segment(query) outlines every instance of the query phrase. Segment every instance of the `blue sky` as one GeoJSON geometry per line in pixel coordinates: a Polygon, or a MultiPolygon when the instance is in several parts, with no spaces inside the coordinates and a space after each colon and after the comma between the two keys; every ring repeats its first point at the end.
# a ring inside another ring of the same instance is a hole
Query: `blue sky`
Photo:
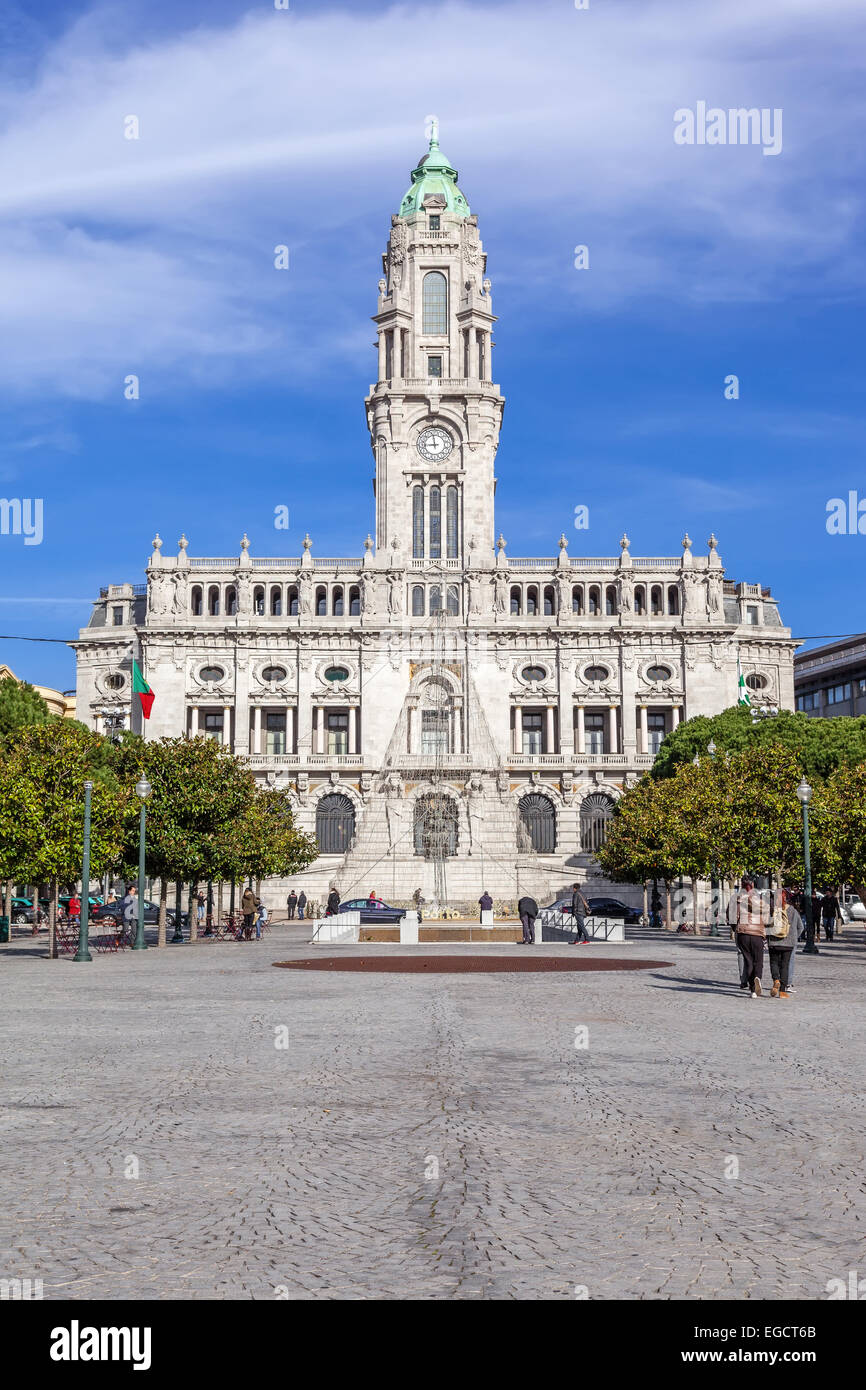
{"type": "MultiPolygon", "coordinates": [[[[729,577],[771,585],[796,636],[860,632],[866,537],[826,534],[827,499],[866,489],[863,460],[864,90],[866,15],[859,0],[634,0],[517,4],[292,2],[288,13],[231,0],[7,4],[0,37],[0,495],[44,498],[43,544],[0,535],[0,633],[70,638],[86,620],[99,584],[140,579],[156,530],[170,554],[184,531],[194,555],[235,554],[245,530],[257,555],[296,554],[308,529],[317,555],[359,555],[372,520],[371,460],[362,403],[376,366],[371,318],[388,226],[424,145],[424,120],[433,113],[482,233],[498,318],[493,374],[508,398],[498,463],[497,519],[512,555],[552,555],[564,529],[576,554],[611,555],[625,529],[635,554],[677,554],[685,530],[700,552],[714,530],[729,577]],[[703,100],[711,106],[783,109],[783,151],[770,157],[754,146],[676,146],[673,112],[703,100]],[[273,270],[273,247],[290,246],[291,270],[273,270]],[[590,531],[573,531],[575,505],[590,506],[590,531]],[[123,399],[127,374],[140,376],[141,400],[123,399]],[[277,505],[291,509],[289,533],[272,527],[277,505]],[[589,270],[573,268],[575,245],[590,246],[589,270]],[[140,140],[122,138],[126,115],[139,117],[140,140]],[[724,399],[727,374],[740,377],[740,400],[724,399]]],[[[74,684],[74,658],[64,647],[0,641],[0,660],[28,679],[67,688],[74,684]]]]}

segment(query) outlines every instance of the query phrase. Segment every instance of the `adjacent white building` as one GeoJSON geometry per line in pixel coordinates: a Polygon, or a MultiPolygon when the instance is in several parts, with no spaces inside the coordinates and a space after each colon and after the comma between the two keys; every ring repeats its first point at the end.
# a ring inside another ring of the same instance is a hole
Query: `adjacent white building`
{"type": "Polygon", "coordinates": [[[105,588],[78,640],[77,717],[92,727],[142,727],[130,686],[133,654],[157,696],[145,736],[208,735],[245,757],[262,783],[290,789],[300,825],[319,836],[320,859],[294,883],[317,898],[335,881],[345,897],[375,892],[401,901],[419,887],[427,900],[445,890],[451,903],[475,902],[484,886],[504,900],[529,890],[541,901],[577,877],[592,879],[593,858],[617,796],[650,766],[661,739],[684,718],[717,712],[737,701],[738,658],[755,704],[793,708],[793,640],[767,587],[727,579],[714,536],[699,556],[686,535],[678,556],[633,557],[625,535],[615,557],[572,554],[563,535],[551,557],[513,557],[494,523],[495,462],[505,401],[493,377],[493,303],[478,224],[434,135],[390,228],[377,304],[378,372],[365,403],[374,467],[375,521],[355,558],[321,558],[307,535],[297,557],[254,557],[245,536],[233,557],[191,556],[185,537],[170,557],[156,537],[143,584],[105,588]]]}

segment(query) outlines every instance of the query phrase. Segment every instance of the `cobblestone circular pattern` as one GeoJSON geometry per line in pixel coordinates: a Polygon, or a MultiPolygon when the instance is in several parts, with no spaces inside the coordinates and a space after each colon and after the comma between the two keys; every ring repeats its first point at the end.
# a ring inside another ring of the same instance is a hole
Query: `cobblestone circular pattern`
{"type": "Polygon", "coordinates": [[[497,956],[493,957],[465,956],[403,956],[390,957],[381,956],[369,957],[347,956],[272,962],[279,969],[349,972],[458,974],[463,973],[511,973],[629,971],[668,968],[673,963],[663,961],[579,956],[567,959],[549,956],[527,957],[497,956]]]}

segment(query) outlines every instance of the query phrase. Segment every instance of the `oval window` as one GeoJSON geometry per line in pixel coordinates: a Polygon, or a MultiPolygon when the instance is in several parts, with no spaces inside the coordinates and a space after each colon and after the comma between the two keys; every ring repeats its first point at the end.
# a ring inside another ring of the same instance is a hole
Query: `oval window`
{"type": "Polygon", "coordinates": [[[585,679],[592,682],[603,681],[607,679],[609,675],[608,669],[599,665],[593,665],[586,668],[584,675],[585,679]]]}
{"type": "Polygon", "coordinates": [[[114,673],[107,677],[105,683],[107,687],[113,690],[119,690],[123,688],[125,684],[125,678],[122,674],[114,673]]]}
{"type": "Polygon", "coordinates": [[[280,682],[286,679],[287,673],[286,668],[275,665],[264,668],[261,674],[261,679],[266,682],[273,683],[280,682]]]}
{"type": "Polygon", "coordinates": [[[201,669],[199,674],[201,682],[210,683],[219,682],[224,678],[225,672],[220,666],[208,666],[201,669]]]}
{"type": "Polygon", "coordinates": [[[324,673],[324,678],[329,681],[337,682],[346,681],[349,677],[349,671],[345,667],[337,666],[331,666],[324,673]]]}
{"type": "Polygon", "coordinates": [[[524,681],[529,682],[538,682],[544,680],[546,675],[546,669],[539,666],[531,665],[523,668],[521,675],[524,681]]]}
{"type": "Polygon", "coordinates": [[[656,665],[649,667],[646,673],[646,677],[650,682],[659,683],[667,681],[671,679],[672,673],[668,667],[661,665],[656,665]]]}
{"type": "Polygon", "coordinates": [[[756,674],[748,674],[745,679],[746,685],[750,688],[757,691],[766,688],[767,684],[767,679],[763,676],[756,674]]]}

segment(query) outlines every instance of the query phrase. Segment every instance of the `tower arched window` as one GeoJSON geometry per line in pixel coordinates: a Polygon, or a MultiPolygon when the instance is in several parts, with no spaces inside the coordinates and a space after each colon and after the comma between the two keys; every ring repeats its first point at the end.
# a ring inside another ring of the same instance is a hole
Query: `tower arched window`
{"type": "Polygon", "coordinates": [[[527,590],[526,603],[526,612],[528,616],[534,616],[538,614],[538,590],[536,586],[530,585],[527,590]]]}
{"type": "Polygon", "coordinates": [[[237,596],[235,586],[229,586],[226,591],[226,614],[229,616],[235,616],[237,613],[237,596]]]}
{"type": "Polygon", "coordinates": [[[519,804],[519,827],[518,844],[521,851],[549,854],[554,852],[556,841],[556,822],[554,806],[548,797],[534,792],[523,797],[519,804]]]}
{"type": "Polygon", "coordinates": [[[323,586],[317,586],[316,591],[315,606],[316,616],[327,616],[327,589],[323,586]]]}
{"type": "Polygon", "coordinates": [[[440,585],[435,585],[430,588],[429,609],[430,615],[442,611],[442,590],[440,585]]]}
{"type": "Polygon", "coordinates": [[[265,610],[265,591],[263,586],[256,586],[254,593],[254,597],[253,602],[254,612],[256,616],[264,616],[265,610]]]}
{"type": "Polygon", "coordinates": [[[431,271],[425,275],[422,285],[422,333],[433,335],[443,335],[447,333],[447,281],[445,275],[438,271],[431,271]]]}
{"type": "Polygon", "coordinates": [[[643,585],[638,585],[635,590],[634,597],[634,611],[637,616],[643,616],[646,610],[645,589],[643,585]]]}
{"type": "Polygon", "coordinates": [[[271,587],[270,600],[270,612],[271,616],[281,616],[282,612],[282,591],[281,586],[275,585],[271,587]]]}
{"type": "Polygon", "coordinates": [[[591,586],[589,592],[588,607],[588,611],[591,616],[598,616],[600,613],[600,591],[598,586],[591,586]]]}
{"type": "Polygon", "coordinates": [[[607,616],[612,616],[617,614],[618,610],[616,589],[612,586],[608,586],[606,590],[605,601],[605,611],[607,616]]]}
{"type": "Polygon", "coordinates": [[[577,585],[572,587],[572,613],[579,615],[583,615],[584,609],[584,594],[582,585],[577,585]]]}
{"type": "Polygon", "coordinates": [[[456,558],[458,554],[458,491],[456,486],[450,486],[447,491],[446,514],[446,549],[448,558],[456,558]]]}
{"type": "Polygon", "coordinates": [[[297,616],[299,613],[299,595],[297,586],[290,586],[287,592],[287,611],[290,616],[297,616]]]}
{"type": "Polygon", "coordinates": [[[423,585],[415,585],[412,590],[412,616],[423,616],[425,609],[425,593],[423,585]]]}
{"type": "Polygon", "coordinates": [[[361,601],[360,588],[357,586],[351,586],[349,593],[349,612],[350,616],[360,616],[361,610],[361,601]]]}
{"type": "Polygon", "coordinates": [[[342,586],[334,586],[332,593],[332,616],[343,616],[344,612],[344,592],[342,586]]]}
{"type": "Polygon", "coordinates": [[[679,591],[677,587],[672,585],[668,589],[668,615],[679,615],[680,608],[679,599],[679,591]]]}
{"type": "Polygon", "coordinates": [[[414,486],[412,497],[413,539],[413,558],[424,558],[424,489],[420,486],[414,486]]]}
{"type": "Polygon", "coordinates": [[[651,609],[651,615],[656,616],[663,615],[663,591],[660,585],[654,585],[651,590],[651,597],[650,601],[651,609]]]}
{"type": "Polygon", "coordinates": [[[545,616],[553,616],[556,610],[555,603],[555,594],[552,586],[545,586],[543,596],[543,611],[545,616]]]}
{"type": "Polygon", "coordinates": [[[220,591],[218,586],[210,586],[208,594],[208,611],[210,616],[218,616],[220,612],[220,591]]]}
{"type": "Polygon", "coordinates": [[[437,486],[433,486],[430,490],[429,502],[430,550],[430,557],[434,559],[441,559],[441,489],[437,486]]]}
{"type": "Polygon", "coordinates": [[[522,599],[521,588],[518,586],[513,586],[510,591],[510,611],[512,615],[520,615],[522,612],[522,599]]]}
{"type": "Polygon", "coordinates": [[[460,602],[458,585],[449,585],[447,588],[447,612],[452,615],[458,616],[460,611],[460,602]]]}
{"type": "Polygon", "coordinates": [[[193,616],[202,616],[203,610],[203,596],[201,586],[197,585],[193,587],[191,594],[191,610],[193,616]]]}

